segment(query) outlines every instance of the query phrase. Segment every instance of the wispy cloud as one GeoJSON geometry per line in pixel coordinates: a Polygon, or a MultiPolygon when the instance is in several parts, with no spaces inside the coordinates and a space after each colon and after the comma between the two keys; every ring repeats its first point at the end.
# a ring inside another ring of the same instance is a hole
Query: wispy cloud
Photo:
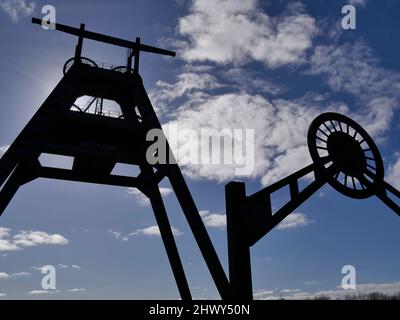
{"type": "MultiPolygon", "coordinates": [[[[143,228],[139,228],[128,234],[125,234],[119,231],[113,230],[114,229],[110,230],[109,231],[115,239],[125,242],[129,240],[131,237],[138,236],[161,236],[161,234],[158,226],[156,225],[155,225],[143,228]]],[[[172,226],[171,227],[173,235],[178,236],[184,235],[183,234],[183,232],[182,232],[178,229],[172,226]]]]}
{"type": "Polygon", "coordinates": [[[373,51],[363,42],[358,41],[350,43],[324,45],[320,45],[315,48],[314,53],[311,58],[311,67],[308,74],[324,76],[330,88],[335,92],[346,92],[356,97],[363,108],[357,111],[354,116],[367,130],[372,135],[378,135],[383,133],[389,128],[393,113],[400,101],[400,73],[386,69],[380,66],[380,61],[374,55],[373,51]]]}
{"type": "Polygon", "coordinates": [[[365,7],[367,4],[368,0],[348,0],[348,2],[350,5],[357,6],[365,7]]]}
{"type": "Polygon", "coordinates": [[[13,22],[17,22],[22,18],[32,15],[35,9],[36,5],[35,1],[30,2],[23,0],[0,0],[0,8],[11,18],[13,22]]]}
{"type": "Polygon", "coordinates": [[[222,87],[223,85],[219,83],[216,77],[206,72],[201,72],[185,71],[177,76],[176,82],[172,84],[161,80],[157,81],[157,90],[152,90],[150,93],[150,97],[158,112],[161,113],[165,111],[167,104],[175,100],[175,99],[185,97],[194,99],[194,98],[198,99],[207,94],[205,92],[222,87]],[[200,91],[202,95],[198,95],[200,91]]]}
{"type": "MultiPolygon", "coordinates": [[[[73,264],[73,265],[62,264],[58,264],[58,268],[59,267],[63,269],[71,268],[74,269],[80,269],[80,266],[78,265],[73,264]]],[[[40,267],[36,269],[40,270],[43,268],[40,267]]],[[[31,268],[35,268],[37,267],[33,267],[31,268]]]]}
{"type": "Polygon", "coordinates": [[[0,280],[3,279],[7,279],[11,276],[9,274],[2,272],[0,272],[0,280]]]}
{"type": "Polygon", "coordinates": [[[285,230],[294,229],[306,226],[312,223],[313,221],[308,218],[305,214],[301,213],[292,213],[283,220],[277,227],[278,230],[285,230]]]}
{"type": "MultiPolygon", "coordinates": [[[[158,226],[154,225],[155,226],[151,226],[144,228],[140,229],[136,229],[134,232],[130,233],[130,236],[146,235],[149,236],[161,236],[161,234],[158,226]]],[[[174,236],[179,236],[184,234],[181,231],[174,227],[171,227],[174,236]]]]}
{"type": "Polygon", "coordinates": [[[312,292],[302,291],[298,289],[269,290],[264,289],[262,290],[256,291],[254,295],[256,299],[267,300],[285,299],[288,300],[301,300],[324,296],[334,300],[340,300],[344,299],[349,295],[353,296],[361,294],[368,294],[376,292],[391,295],[400,293],[400,282],[391,282],[389,283],[378,283],[358,284],[355,290],[345,290],[338,286],[337,288],[330,290],[325,290],[316,292],[312,292]]]}
{"type": "Polygon", "coordinates": [[[31,275],[31,273],[27,272],[15,272],[17,273],[13,273],[12,272],[11,277],[19,278],[20,277],[25,277],[31,275]]]}
{"type": "Polygon", "coordinates": [[[87,290],[84,288],[74,288],[66,290],[68,292],[83,292],[87,290]]]}
{"type": "Polygon", "coordinates": [[[397,188],[400,188],[400,152],[396,152],[394,157],[398,158],[392,163],[390,165],[387,172],[387,181],[397,188]]]}
{"type": "Polygon", "coordinates": [[[66,238],[61,235],[57,234],[50,234],[46,232],[42,231],[36,231],[32,230],[26,231],[21,231],[11,236],[11,230],[8,228],[0,227],[0,251],[13,251],[20,250],[27,247],[31,247],[41,245],[65,245],[69,242],[66,238]]]}
{"type": "MultiPolygon", "coordinates": [[[[150,201],[141,191],[136,188],[128,188],[127,190],[128,194],[134,196],[134,197],[138,204],[142,206],[146,206],[150,205],[150,201]]],[[[167,196],[171,194],[173,189],[165,187],[160,187],[159,189],[162,196],[167,196]]]]}
{"type": "Polygon", "coordinates": [[[55,294],[56,292],[57,291],[43,290],[32,290],[28,292],[28,294],[33,295],[40,295],[55,294]]]}
{"type": "Polygon", "coordinates": [[[0,272],[0,280],[9,279],[13,279],[17,278],[24,277],[31,275],[31,273],[27,272],[17,272],[9,274],[4,272],[0,272]]]}
{"type": "Polygon", "coordinates": [[[123,241],[128,241],[129,239],[129,235],[123,235],[123,233],[122,232],[111,229],[110,231],[109,229],[109,231],[115,239],[123,241]]]}
{"type": "Polygon", "coordinates": [[[49,234],[45,232],[41,231],[36,231],[31,230],[27,231],[22,231],[15,235],[14,234],[13,240],[14,244],[20,247],[28,247],[40,245],[64,245],[68,244],[68,240],[62,236],[58,234],[49,234]]]}

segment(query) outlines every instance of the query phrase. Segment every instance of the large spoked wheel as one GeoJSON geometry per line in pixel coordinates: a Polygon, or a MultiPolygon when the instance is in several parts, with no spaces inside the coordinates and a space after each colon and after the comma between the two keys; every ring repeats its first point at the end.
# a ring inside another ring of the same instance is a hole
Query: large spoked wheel
{"type": "Polygon", "coordinates": [[[345,116],[335,113],[324,113],[317,117],[310,126],[308,133],[308,145],[311,156],[314,162],[322,172],[331,166],[334,168],[332,177],[328,177],[329,184],[338,191],[347,196],[359,199],[367,198],[375,194],[376,186],[382,183],[384,178],[384,168],[381,156],[375,143],[365,130],[353,120],[345,116]]]}
{"type": "MultiPolygon", "coordinates": [[[[75,58],[73,57],[66,61],[63,68],[63,74],[65,75],[75,62],[75,58]]],[[[81,63],[89,65],[93,67],[98,67],[98,65],[92,60],[88,58],[82,57],[81,58],[81,63]]]]}

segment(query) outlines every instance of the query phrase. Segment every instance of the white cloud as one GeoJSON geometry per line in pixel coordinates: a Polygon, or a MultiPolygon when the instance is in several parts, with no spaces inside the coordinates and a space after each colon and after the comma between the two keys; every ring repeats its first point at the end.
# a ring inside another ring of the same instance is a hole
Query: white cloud
{"type": "MultiPolygon", "coordinates": [[[[254,157],[254,161],[255,167],[250,176],[254,177],[260,174],[265,170],[267,160],[264,153],[265,131],[265,124],[271,121],[272,108],[269,102],[260,96],[253,96],[246,94],[227,94],[212,97],[201,103],[191,101],[180,108],[176,113],[176,119],[165,124],[163,128],[170,142],[181,138],[185,141],[175,141],[178,150],[173,150],[177,156],[178,164],[186,151],[186,147],[192,145],[199,145],[199,159],[204,158],[209,155],[208,139],[201,139],[201,130],[209,129],[211,136],[217,139],[221,138],[220,132],[225,129],[254,129],[255,140],[254,157]],[[182,137],[173,138],[172,133],[175,125],[180,133],[187,129],[194,130],[198,133],[197,136],[191,135],[187,137],[182,137]]],[[[201,178],[214,179],[219,181],[223,181],[235,176],[236,165],[227,165],[222,162],[218,164],[212,164],[211,161],[199,163],[198,159],[191,159],[187,164],[181,163],[184,172],[192,178],[201,178]]],[[[219,152],[223,155],[223,144],[220,145],[211,150],[211,154],[215,152],[219,152]]],[[[228,137],[230,143],[234,143],[239,146],[243,146],[243,141],[237,141],[232,137],[228,137]]],[[[240,153],[241,149],[232,151],[240,153]]]]}
{"type": "MultiPolygon", "coordinates": [[[[315,117],[322,112],[332,111],[346,114],[361,124],[379,142],[390,127],[391,120],[400,100],[400,73],[382,68],[369,47],[360,42],[339,45],[317,46],[312,57],[308,74],[325,77],[332,92],[347,92],[356,98],[355,108],[349,109],[346,104],[333,102],[329,94],[320,95],[307,93],[302,97],[291,101],[281,99],[267,100],[263,95],[247,93],[236,88],[234,84],[220,84],[232,91],[225,94],[212,94],[201,90],[195,91],[195,97],[187,97],[175,113],[170,113],[171,119],[163,127],[170,142],[169,127],[178,125],[178,130],[190,129],[198,132],[197,136],[189,138],[190,143],[179,143],[174,153],[178,155],[178,162],[186,175],[194,179],[210,179],[222,182],[238,177],[235,173],[236,166],[223,164],[219,165],[205,163],[195,164],[195,161],[182,163],[179,158],[180,152],[184,153],[187,145],[199,145],[200,159],[204,150],[209,151],[199,140],[201,129],[209,129],[219,132],[224,129],[253,129],[255,133],[254,150],[254,170],[246,177],[251,178],[261,177],[262,185],[269,185],[296,171],[311,162],[306,141],[308,126],[315,117]]],[[[233,73],[241,73],[240,69],[231,69],[233,73]]],[[[221,145],[220,153],[224,152],[221,145]]]]}
{"type": "Polygon", "coordinates": [[[306,226],[312,223],[313,221],[308,218],[305,214],[301,213],[293,213],[289,215],[277,226],[277,230],[281,230],[294,229],[306,226]]]}
{"type": "Polygon", "coordinates": [[[395,153],[397,160],[389,166],[387,174],[386,173],[388,183],[392,184],[395,187],[399,189],[400,189],[400,153],[398,152],[395,153]]]}
{"type": "Polygon", "coordinates": [[[4,297],[8,295],[5,293],[0,293],[0,297],[4,297]]]}
{"type": "Polygon", "coordinates": [[[11,238],[11,229],[2,227],[0,229],[0,251],[14,251],[23,249],[25,247],[30,247],[40,245],[63,245],[68,244],[68,240],[62,236],[58,234],[49,234],[45,232],[41,231],[32,231],[34,230],[26,231],[21,231],[15,234],[11,238]]]}
{"type": "Polygon", "coordinates": [[[214,228],[224,229],[226,226],[226,214],[212,213],[208,210],[202,210],[199,212],[206,226],[208,226],[214,228]]]}
{"type": "Polygon", "coordinates": [[[14,251],[22,249],[11,241],[4,239],[0,239],[0,251],[14,251]]]}
{"type": "Polygon", "coordinates": [[[285,293],[296,293],[302,291],[298,289],[283,289],[281,290],[280,291],[280,292],[285,293]]]}
{"type": "MultiPolygon", "coordinates": [[[[178,142],[178,147],[174,152],[184,173],[192,179],[208,179],[223,182],[239,177],[235,174],[236,165],[183,162],[179,159],[180,152],[184,153],[186,145],[199,145],[199,159],[207,149],[199,139],[201,129],[209,129],[219,132],[224,129],[253,129],[255,133],[254,150],[254,170],[245,177],[250,178],[261,178],[262,185],[268,185],[281,179],[302,168],[311,162],[306,141],[308,126],[315,117],[322,112],[332,111],[346,114],[361,124],[373,137],[382,139],[390,126],[394,111],[400,100],[400,74],[383,68],[369,47],[361,42],[317,46],[312,52],[308,74],[324,77],[332,92],[320,94],[306,93],[303,97],[290,101],[283,99],[267,99],[264,95],[276,95],[287,89],[261,78],[256,72],[237,67],[237,62],[248,59],[256,61],[261,59],[237,49],[236,39],[248,39],[236,32],[235,25],[219,31],[220,22],[213,23],[215,17],[222,16],[222,25],[228,19],[243,19],[243,31],[246,36],[247,17],[253,15],[258,1],[221,1],[201,0],[193,2],[190,14],[180,20],[179,30],[193,31],[187,36],[191,39],[184,47],[187,60],[205,61],[210,53],[211,61],[225,63],[235,61],[234,66],[212,68],[208,65],[187,65],[182,77],[178,76],[176,84],[159,83],[161,91],[167,90],[157,97],[157,102],[163,105],[172,101],[180,105],[176,112],[169,112],[169,121],[162,126],[171,143],[168,128],[177,125],[179,130],[189,129],[198,131],[197,137],[189,137],[189,143],[178,142]],[[331,101],[336,92],[346,92],[357,98],[351,111],[346,104],[331,101]],[[223,87],[225,94],[211,90],[223,87]],[[228,40],[214,41],[220,36],[228,40]],[[224,30],[236,36],[226,36],[224,30]],[[211,79],[216,83],[214,88],[211,79]]],[[[281,22],[276,34],[285,29],[286,17],[292,16],[311,21],[300,4],[292,4],[282,16],[273,18],[266,15],[259,10],[258,14],[265,16],[269,24],[281,22]]],[[[259,26],[259,20],[253,19],[252,23],[259,26]]],[[[296,63],[302,63],[303,56],[296,63]]],[[[218,151],[223,152],[223,145],[218,151]]]]}
{"type": "Polygon", "coordinates": [[[10,229],[9,228],[1,227],[0,228],[0,239],[2,238],[9,237],[10,231],[10,229]]]}
{"type": "MultiPolygon", "coordinates": [[[[154,225],[155,226],[151,226],[141,229],[137,229],[129,235],[132,236],[140,235],[155,236],[161,236],[160,231],[158,226],[154,225]]],[[[174,236],[179,236],[184,234],[181,231],[174,227],[171,227],[174,236]]]]}
{"type": "Polygon", "coordinates": [[[11,276],[9,274],[2,272],[0,272],[0,280],[5,279],[7,279],[11,276]]]}
{"type": "Polygon", "coordinates": [[[261,289],[254,291],[253,295],[254,299],[258,300],[263,298],[264,296],[268,296],[273,294],[274,292],[273,290],[261,289]]]}
{"type": "Polygon", "coordinates": [[[33,290],[28,292],[30,293],[28,294],[33,295],[39,295],[54,294],[55,292],[56,291],[44,290],[33,290]]]}
{"type": "Polygon", "coordinates": [[[30,269],[40,271],[42,271],[42,267],[35,266],[31,266],[31,267],[28,268],[30,269]]]}
{"type": "Polygon", "coordinates": [[[325,76],[329,86],[333,91],[348,92],[357,98],[361,107],[354,115],[355,120],[359,121],[372,136],[376,136],[381,134],[389,128],[393,113],[397,107],[400,99],[400,73],[382,68],[379,64],[379,60],[374,55],[371,49],[363,43],[359,42],[337,45],[317,46],[311,60],[311,68],[309,74],[325,76]]]}
{"type": "Polygon", "coordinates": [[[272,17],[262,12],[258,6],[258,0],[223,0],[219,1],[207,0],[193,0],[189,15],[179,19],[178,32],[187,39],[176,43],[183,49],[182,57],[188,61],[203,61],[207,60],[223,64],[234,62],[241,63],[251,59],[260,61],[270,67],[277,67],[288,64],[298,64],[305,62],[305,53],[312,45],[312,39],[317,32],[314,18],[305,13],[304,7],[298,3],[291,4],[280,16],[272,17]]]}
{"type": "Polygon", "coordinates": [[[11,276],[14,277],[23,277],[31,275],[31,273],[27,272],[19,272],[15,273],[12,273],[11,276]]]}
{"type": "Polygon", "coordinates": [[[157,89],[150,92],[150,99],[156,107],[158,111],[164,111],[166,104],[178,98],[184,97],[193,98],[200,98],[205,95],[205,91],[216,89],[222,86],[214,76],[210,74],[202,72],[197,73],[188,71],[178,74],[176,82],[172,84],[162,81],[156,81],[157,89]],[[202,95],[198,95],[200,91],[202,95]]]}
{"type": "MultiPolygon", "coordinates": [[[[80,269],[80,266],[78,265],[73,264],[73,265],[62,264],[58,264],[58,268],[59,267],[63,269],[71,268],[74,269],[80,269]]],[[[35,267],[31,267],[36,269],[40,271],[43,269],[41,267],[37,268],[35,267]]]]}
{"type": "MultiPolygon", "coordinates": [[[[141,191],[136,188],[128,188],[127,190],[128,194],[133,195],[138,204],[142,206],[146,206],[150,205],[150,201],[141,191]]],[[[171,194],[173,190],[170,188],[164,187],[160,187],[159,189],[162,196],[166,196],[165,197],[171,194]]],[[[115,237],[117,236],[115,235],[114,235],[115,237]]]]}
{"type": "Polygon", "coordinates": [[[31,231],[22,231],[17,234],[13,237],[15,245],[22,247],[28,247],[40,245],[64,245],[68,244],[68,240],[62,236],[58,234],[49,234],[45,232],[41,231],[35,231],[29,230],[31,231]]]}
{"type": "Polygon", "coordinates": [[[400,282],[394,282],[390,283],[378,283],[358,284],[355,290],[343,290],[340,286],[332,290],[327,290],[315,292],[311,292],[293,291],[286,295],[282,295],[281,293],[288,293],[280,291],[279,295],[272,295],[271,293],[263,295],[261,294],[255,297],[259,299],[274,300],[278,299],[297,300],[301,300],[323,296],[326,296],[334,300],[341,300],[346,298],[346,296],[350,295],[352,296],[362,294],[367,294],[375,292],[381,293],[389,295],[398,294],[400,291],[400,282]]]}
{"type": "Polygon", "coordinates": [[[123,241],[128,241],[129,239],[129,237],[122,234],[121,232],[113,230],[108,231],[110,232],[115,239],[123,241]]]}
{"type": "MultiPolygon", "coordinates": [[[[309,124],[321,110],[321,101],[316,102],[309,98],[292,102],[281,99],[269,101],[260,95],[252,95],[244,93],[230,93],[210,97],[203,102],[189,101],[175,112],[175,119],[162,126],[170,143],[175,139],[171,133],[170,127],[177,126],[179,133],[186,129],[195,130],[198,136],[188,136],[189,140],[181,141],[178,135],[177,148],[174,152],[185,174],[194,179],[212,179],[222,182],[236,177],[236,169],[242,165],[226,165],[223,161],[219,164],[213,164],[209,162],[200,162],[195,159],[182,164],[180,155],[185,154],[187,145],[198,145],[199,152],[196,156],[201,159],[209,152],[209,148],[206,144],[208,140],[201,139],[201,130],[209,129],[216,138],[224,130],[242,129],[244,133],[248,128],[254,131],[254,170],[246,176],[250,178],[263,177],[262,181],[264,185],[270,184],[299,169],[311,161],[306,145],[306,137],[309,124]]],[[[242,158],[248,146],[241,141],[230,138],[229,143],[234,143],[233,159],[242,158]],[[235,146],[243,145],[243,151],[235,146]]],[[[212,149],[210,153],[217,152],[224,153],[223,144],[220,144],[219,149],[212,149]]],[[[334,105],[328,109],[338,110],[339,106],[334,105]]],[[[249,154],[243,158],[247,160],[253,154],[249,154]]]]}
{"type": "Polygon", "coordinates": [[[286,87],[276,84],[269,80],[265,79],[265,76],[260,75],[254,70],[250,70],[247,68],[231,68],[222,74],[227,82],[233,86],[231,87],[239,91],[244,91],[249,93],[260,94],[265,94],[276,95],[281,93],[285,91],[286,87]]]}
{"type": "Polygon", "coordinates": [[[20,18],[25,17],[32,15],[32,14],[35,9],[36,3],[34,2],[28,2],[24,0],[0,0],[0,7],[3,11],[9,15],[13,22],[18,22],[20,18]]]}
{"type": "Polygon", "coordinates": [[[367,2],[367,0],[348,0],[348,3],[351,5],[355,6],[359,6],[363,7],[366,6],[367,2]]]}
{"type": "Polygon", "coordinates": [[[29,272],[19,272],[8,274],[9,273],[0,272],[0,280],[23,277],[31,275],[30,274],[29,272]]]}
{"type": "Polygon", "coordinates": [[[66,290],[68,292],[83,292],[87,290],[84,288],[74,288],[66,290]]]}

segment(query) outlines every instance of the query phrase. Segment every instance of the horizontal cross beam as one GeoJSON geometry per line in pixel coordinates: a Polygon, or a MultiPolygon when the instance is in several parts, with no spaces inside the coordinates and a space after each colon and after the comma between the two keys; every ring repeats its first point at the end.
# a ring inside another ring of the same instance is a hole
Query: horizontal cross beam
{"type": "MultiPolygon", "coordinates": [[[[73,27],[57,23],[55,23],[54,26],[55,30],[63,32],[88,39],[109,44],[131,49],[136,52],[140,51],[169,56],[175,57],[176,53],[172,51],[167,50],[135,42],[114,37],[73,27]]],[[[36,18],[32,18],[32,23],[35,24],[42,25],[42,19],[36,18]]]]}

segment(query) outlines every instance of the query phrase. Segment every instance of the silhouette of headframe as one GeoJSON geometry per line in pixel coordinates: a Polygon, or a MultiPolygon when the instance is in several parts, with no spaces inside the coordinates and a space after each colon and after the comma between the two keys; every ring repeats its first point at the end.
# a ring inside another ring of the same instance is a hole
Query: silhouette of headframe
{"type": "MultiPolygon", "coordinates": [[[[182,174],[167,143],[168,164],[150,165],[146,158],[146,152],[151,142],[146,141],[146,136],[149,130],[156,129],[162,130],[158,119],[144,87],[139,71],[139,56],[141,52],[175,56],[175,52],[143,44],[138,37],[134,42],[105,35],[86,30],[84,24],[77,28],[56,23],[55,30],[78,36],[74,57],[65,62],[63,70],[64,76],[33,117],[4,154],[0,160],[0,215],[4,211],[19,187],[37,178],[48,178],[136,188],[148,197],[152,206],[170,264],[182,299],[191,300],[191,294],[158,185],[164,178],[168,178],[221,297],[226,300],[229,291],[229,283],[182,174]],[[89,39],[129,49],[126,66],[120,66],[109,69],[82,55],[83,39],[89,39]],[[43,166],[38,159],[41,154],[52,154],[73,157],[73,165],[71,170],[43,166]],[[114,168],[118,163],[134,165],[140,167],[140,173],[137,177],[111,174],[114,168]],[[111,117],[104,113],[102,108],[103,98],[114,101],[121,107],[121,116],[111,117]],[[85,95],[93,97],[83,109],[75,103],[77,99],[85,95]]],[[[33,18],[32,23],[41,25],[42,19],[33,18]]]]}
{"type": "MultiPolygon", "coordinates": [[[[293,174],[251,195],[246,197],[245,183],[233,182],[226,185],[226,204],[229,268],[229,281],[225,273],[183,176],[165,137],[168,153],[167,164],[150,164],[145,155],[151,142],[146,141],[146,134],[153,129],[162,129],[139,74],[139,57],[141,52],[175,56],[174,52],[142,44],[139,37],[134,42],[85,30],[84,24],[77,28],[55,23],[55,30],[78,36],[75,55],[64,64],[64,76],[33,117],[0,159],[0,216],[19,188],[29,182],[39,177],[137,188],[149,198],[181,298],[189,301],[192,297],[158,185],[165,177],[169,180],[187,221],[222,299],[252,300],[252,289],[250,248],[320,188],[327,183],[346,196],[362,200],[375,195],[400,216],[400,207],[393,199],[400,199],[400,192],[384,180],[384,166],[378,149],[365,130],[351,119],[336,113],[326,113],[319,116],[312,122],[308,134],[308,145],[313,163],[293,174]],[[107,68],[86,57],[82,57],[83,39],[89,39],[129,49],[126,66],[107,68]],[[42,153],[69,156],[74,159],[72,169],[66,169],[43,166],[38,159],[42,153]],[[289,185],[291,199],[273,215],[271,206],[271,193],[289,185]],[[141,169],[138,176],[122,176],[111,173],[118,163],[137,165],[141,169]],[[121,113],[117,118],[103,113],[103,99],[113,100],[121,107],[121,113]],[[299,179],[313,173],[315,178],[303,190],[299,189],[299,179]],[[86,95],[93,97],[84,108],[76,104],[77,99],[86,95]]],[[[42,20],[33,18],[32,23],[41,24],[42,20]]]]}

